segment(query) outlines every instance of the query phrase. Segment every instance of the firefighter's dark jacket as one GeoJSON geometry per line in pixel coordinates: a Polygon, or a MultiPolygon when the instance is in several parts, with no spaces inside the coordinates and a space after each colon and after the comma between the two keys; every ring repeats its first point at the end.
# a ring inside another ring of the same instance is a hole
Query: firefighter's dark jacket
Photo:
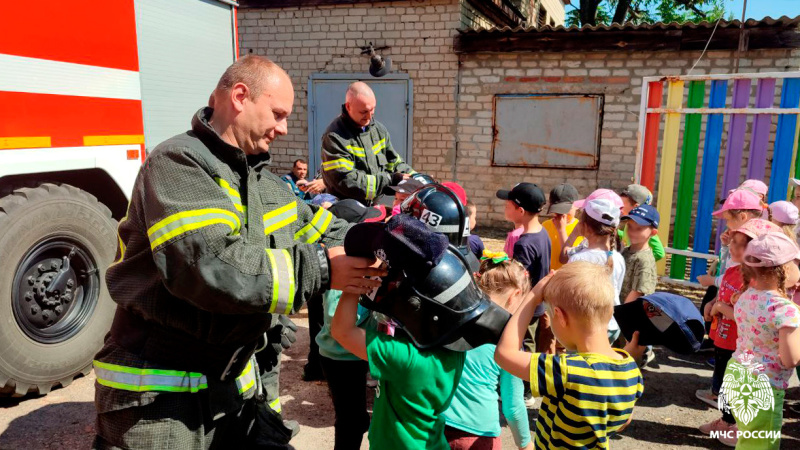
{"type": "MultiPolygon", "coordinates": [[[[298,310],[312,295],[328,287],[330,272],[326,252],[320,244],[340,246],[349,225],[326,211],[298,200],[281,179],[269,171],[270,154],[246,157],[243,151],[224,142],[208,123],[213,110],[204,107],[192,119],[192,130],[174,137],[157,146],[147,158],[137,178],[127,215],[119,224],[119,251],[106,276],[108,291],[119,308],[110,334],[97,359],[108,375],[124,381],[131,378],[124,368],[132,366],[202,373],[212,383],[224,378],[231,382],[241,371],[270,324],[271,314],[289,314],[298,310]],[[235,358],[238,363],[225,367],[235,358]]],[[[110,381],[104,384],[98,374],[99,385],[126,390],[129,383],[110,381]]]]}
{"type": "Polygon", "coordinates": [[[407,164],[402,159],[393,149],[388,131],[384,125],[374,120],[363,129],[351,119],[343,105],[341,115],[330,124],[323,136],[322,145],[322,172],[326,187],[330,193],[340,198],[353,198],[365,204],[372,204],[391,183],[393,173],[414,173],[413,169],[407,164]]]}

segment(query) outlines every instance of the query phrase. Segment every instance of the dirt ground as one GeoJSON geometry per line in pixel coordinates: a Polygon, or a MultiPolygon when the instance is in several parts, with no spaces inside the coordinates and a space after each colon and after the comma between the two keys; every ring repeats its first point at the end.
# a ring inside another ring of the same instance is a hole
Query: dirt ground
{"type": "MultiPolygon", "coordinates": [[[[656,360],[643,371],[645,379],[645,391],[635,410],[633,422],[622,435],[614,438],[612,447],[619,450],[693,448],[726,448],[695,430],[698,425],[718,417],[719,413],[693,397],[695,389],[708,388],[712,369],[704,363],[710,354],[679,355],[666,351],[658,351],[656,360]]],[[[58,389],[43,397],[19,399],[0,399],[0,450],[58,449],[82,449],[90,447],[94,433],[94,375],[76,380],[66,388],[58,389]]],[[[300,329],[297,343],[284,355],[284,366],[281,379],[281,397],[285,418],[297,420],[301,425],[301,433],[291,442],[300,450],[321,450],[333,448],[333,410],[324,382],[305,383],[300,379],[306,359],[309,339],[306,316],[304,312],[294,318],[300,329]]],[[[800,405],[800,389],[797,378],[793,377],[787,396],[782,445],[783,450],[800,448],[800,415],[790,410],[788,405],[800,405]]],[[[503,449],[515,449],[508,427],[503,428],[503,449]]],[[[366,438],[362,448],[367,449],[366,438]]]]}
{"type": "MultiPolygon", "coordinates": [[[[632,424],[619,436],[613,438],[612,448],[623,450],[646,448],[650,450],[684,448],[727,448],[697,431],[696,426],[719,417],[719,412],[694,398],[695,390],[709,388],[712,369],[704,362],[712,355],[701,353],[687,356],[657,349],[657,359],[644,370],[645,388],[643,396],[636,406],[632,424]]],[[[18,399],[0,398],[0,449],[81,449],[90,447],[94,433],[94,375],[76,380],[67,388],[58,389],[43,397],[18,399]]],[[[306,315],[304,310],[293,318],[298,325],[298,342],[285,354],[281,383],[281,397],[285,418],[296,420],[301,424],[301,432],[292,442],[298,449],[321,450],[333,448],[333,409],[324,382],[305,382],[301,380],[302,368],[306,361],[309,340],[306,315]]],[[[800,406],[800,385],[794,375],[785,399],[782,449],[800,449],[800,414],[791,410],[789,406],[800,406]]],[[[503,449],[515,449],[508,427],[503,427],[503,449]]],[[[486,243],[492,248],[501,247],[502,241],[487,239],[486,243]]],[[[366,436],[362,448],[367,449],[366,436]]],[[[532,421],[536,412],[530,411],[532,421]]]]}

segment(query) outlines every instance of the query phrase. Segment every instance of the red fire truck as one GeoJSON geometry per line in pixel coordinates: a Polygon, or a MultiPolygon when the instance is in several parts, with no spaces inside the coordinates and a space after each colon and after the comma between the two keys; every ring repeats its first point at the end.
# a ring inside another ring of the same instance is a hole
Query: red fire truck
{"type": "Polygon", "coordinates": [[[94,353],[99,349],[113,317],[115,307],[105,287],[105,270],[113,261],[118,245],[116,223],[125,216],[133,183],[148,148],[189,128],[192,113],[205,104],[221,73],[237,57],[235,3],[227,0],[139,0],[89,1],[40,0],[35,3],[12,1],[0,3],[0,395],[44,394],[57,385],[67,386],[77,374],[88,374],[94,353]]]}

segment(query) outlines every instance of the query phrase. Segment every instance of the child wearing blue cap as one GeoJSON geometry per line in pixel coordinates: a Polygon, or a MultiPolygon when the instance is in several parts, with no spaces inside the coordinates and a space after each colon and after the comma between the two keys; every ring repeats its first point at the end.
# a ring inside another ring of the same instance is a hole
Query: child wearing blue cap
{"type": "Polygon", "coordinates": [[[626,271],[620,294],[621,303],[627,303],[645,295],[655,292],[657,281],[656,260],[651,248],[648,244],[649,240],[657,234],[660,218],[658,211],[651,205],[644,204],[632,209],[629,214],[620,219],[625,222],[625,230],[630,242],[629,246],[621,251],[625,261],[626,271]]]}
{"type": "MultiPolygon", "coordinates": [[[[657,276],[656,259],[650,244],[653,237],[657,235],[660,216],[657,210],[649,204],[642,204],[628,211],[630,212],[620,220],[625,221],[625,232],[631,244],[621,252],[625,262],[626,271],[620,294],[620,301],[624,304],[655,292],[657,283],[657,276]]],[[[655,358],[652,346],[647,346],[640,364],[643,367],[655,358]]]]}

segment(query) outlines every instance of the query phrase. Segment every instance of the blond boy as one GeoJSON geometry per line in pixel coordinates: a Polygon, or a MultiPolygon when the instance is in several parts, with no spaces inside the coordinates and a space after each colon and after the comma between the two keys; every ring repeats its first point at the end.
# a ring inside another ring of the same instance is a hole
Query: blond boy
{"type": "MultiPolygon", "coordinates": [[[[643,380],[637,364],[626,351],[612,348],[608,341],[607,327],[613,313],[615,292],[606,267],[586,262],[573,262],[541,280],[530,293],[509,322],[497,347],[495,359],[503,369],[518,377],[529,381],[533,395],[545,397],[536,424],[536,449],[565,448],[608,448],[610,436],[624,428],[630,421],[634,405],[643,392],[643,380]],[[529,322],[537,305],[543,301],[551,318],[552,332],[569,353],[556,355],[527,352],[520,350],[526,326],[529,322]]],[[[630,347],[638,346],[638,340],[635,334],[630,347]]]]}

